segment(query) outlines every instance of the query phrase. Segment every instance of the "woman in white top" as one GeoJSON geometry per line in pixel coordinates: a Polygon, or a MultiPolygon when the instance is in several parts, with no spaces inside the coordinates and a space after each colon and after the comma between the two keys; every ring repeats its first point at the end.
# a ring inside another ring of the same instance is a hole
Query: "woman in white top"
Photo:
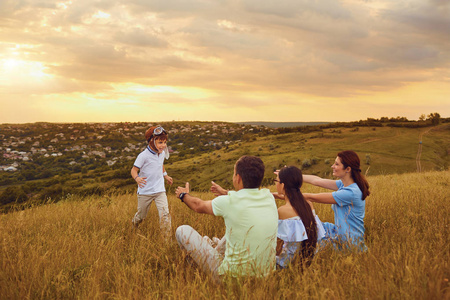
{"type": "Polygon", "coordinates": [[[311,203],[307,202],[300,191],[303,181],[302,173],[300,169],[294,166],[288,166],[274,173],[278,176],[275,180],[277,191],[273,196],[279,199],[283,199],[287,202],[278,208],[279,222],[278,220],[277,247],[277,268],[285,268],[292,262],[309,265],[314,255],[318,240],[324,237],[324,229],[320,220],[315,214],[311,203]]]}

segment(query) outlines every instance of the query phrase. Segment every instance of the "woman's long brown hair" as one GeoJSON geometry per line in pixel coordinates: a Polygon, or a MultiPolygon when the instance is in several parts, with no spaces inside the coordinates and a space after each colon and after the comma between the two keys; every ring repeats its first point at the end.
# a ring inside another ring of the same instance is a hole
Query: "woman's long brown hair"
{"type": "Polygon", "coordinates": [[[294,166],[288,166],[290,167],[285,167],[280,170],[279,175],[280,183],[284,183],[285,194],[289,200],[290,203],[301,220],[306,230],[308,239],[302,242],[297,259],[300,259],[300,262],[304,262],[309,265],[316,249],[317,241],[317,225],[311,207],[304,198],[300,190],[303,182],[302,173],[300,169],[294,166]]]}
{"type": "Polygon", "coordinates": [[[350,167],[351,169],[351,174],[352,178],[358,186],[363,194],[362,199],[363,200],[370,195],[369,185],[365,177],[362,173],[360,167],[360,160],[358,156],[355,152],[350,150],[345,150],[347,151],[342,151],[337,154],[345,168],[350,167]]]}

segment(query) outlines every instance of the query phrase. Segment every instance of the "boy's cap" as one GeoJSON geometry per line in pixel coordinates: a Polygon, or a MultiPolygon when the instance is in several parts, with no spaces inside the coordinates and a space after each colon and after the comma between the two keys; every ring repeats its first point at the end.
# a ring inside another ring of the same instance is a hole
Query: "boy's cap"
{"type": "MultiPolygon", "coordinates": [[[[160,126],[153,126],[148,129],[147,130],[145,133],[145,137],[148,142],[149,140],[152,136],[153,135],[156,128],[161,127],[162,130],[162,127],[160,126]]],[[[160,135],[167,135],[167,134],[164,130],[163,128],[163,133],[160,135]]]]}
{"type": "Polygon", "coordinates": [[[148,129],[147,130],[145,133],[145,139],[148,141],[151,137],[154,131],[157,126],[153,126],[148,129]]]}

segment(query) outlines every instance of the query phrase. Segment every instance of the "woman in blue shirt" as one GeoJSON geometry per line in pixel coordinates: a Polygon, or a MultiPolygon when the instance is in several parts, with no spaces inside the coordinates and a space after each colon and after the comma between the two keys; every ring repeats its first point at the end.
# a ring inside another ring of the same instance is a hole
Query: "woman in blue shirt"
{"type": "Polygon", "coordinates": [[[303,182],[335,191],[330,193],[320,193],[316,194],[308,193],[303,193],[305,199],[314,202],[326,204],[332,204],[335,218],[335,224],[323,222],[326,233],[326,238],[330,240],[346,244],[349,243],[357,246],[362,250],[366,249],[364,242],[364,236],[365,198],[370,195],[369,188],[369,184],[361,172],[360,165],[360,160],[357,154],[353,151],[343,151],[338,153],[334,163],[331,167],[334,175],[338,180],[325,179],[312,175],[303,175],[303,182]]]}

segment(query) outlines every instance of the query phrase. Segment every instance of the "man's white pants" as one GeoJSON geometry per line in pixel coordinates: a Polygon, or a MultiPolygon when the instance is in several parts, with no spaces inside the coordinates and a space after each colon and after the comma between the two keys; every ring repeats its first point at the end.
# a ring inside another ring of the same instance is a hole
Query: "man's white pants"
{"type": "Polygon", "coordinates": [[[211,240],[207,237],[203,237],[195,230],[191,226],[183,225],[178,227],[175,234],[177,242],[182,249],[186,251],[189,256],[197,263],[204,272],[210,273],[215,280],[219,279],[218,269],[223,260],[223,255],[225,248],[225,238],[219,241],[216,247],[212,247],[211,240]]]}

